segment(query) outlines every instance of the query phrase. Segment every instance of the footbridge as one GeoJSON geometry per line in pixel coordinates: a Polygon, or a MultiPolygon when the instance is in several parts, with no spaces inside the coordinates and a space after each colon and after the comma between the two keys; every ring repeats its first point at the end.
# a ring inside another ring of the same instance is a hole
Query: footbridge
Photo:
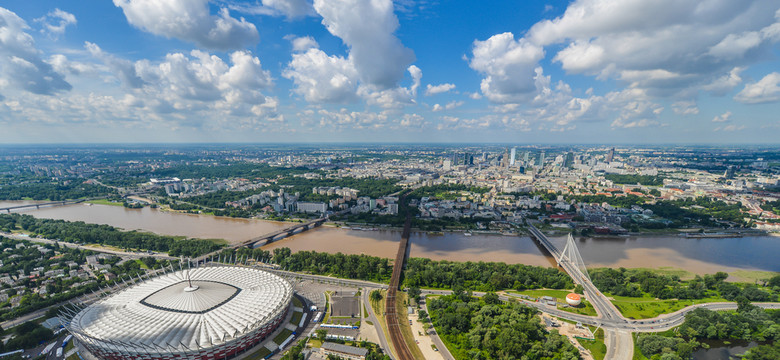
{"type": "Polygon", "coordinates": [[[39,209],[42,207],[48,207],[61,206],[80,203],[86,201],[93,199],[80,199],[78,200],[72,200],[54,201],[42,203],[38,203],[21,205],[12,206],[0,208],[0,212],[6,211],[5,212],[9,213],[13,210],[19,210],[28,208],[32,208],[39,209]]]}

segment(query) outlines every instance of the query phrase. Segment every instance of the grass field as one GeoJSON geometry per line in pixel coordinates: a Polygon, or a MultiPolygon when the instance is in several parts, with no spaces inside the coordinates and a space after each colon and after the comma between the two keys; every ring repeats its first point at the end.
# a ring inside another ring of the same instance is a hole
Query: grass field
{"type": "Polygon", "coordinates": [[[86,203],[105,205],[114,206],[124,206],[122,202],[118,202],[110,201],[106,199],[97,199],[95,200],[91,200],[86,203]]]}
{"type": "Polygon", "coordinates": [[[415,359],[424,359],[422,352],[416,343],[410,325],[406,305],[407,294],[403,292],[399,291],[396,296],[396,311],[398,315],[401,331],[406,343],[415,359]]]}
{"type": "Polygon", "coordinates": [[[303,313],[301,312],[294,312],[291,318],[290,323],[297,326],[299,323],[302,317],[303,313]]]}
{"type": "Polygon", "coordinates": [[[246,357],[245,360],[256,360],[263,359],[267,356],[271,354],[270,350],[264,347],[261,348],[261,349],[254,353],[246,357]]]}
{"type": "MultiPolygon", "coordinates": [[[[559,302],[564,303],[566,302],[565,297],[573,291],[565,290],[537,289],[533,290],[516,291],[512,290],[506,292],[525,295],[537,298],[544,296],[550,296],[556,298],[559,302]]],[[[579,307],[560,307],[560,309],[569,312],[590,316],[597,316],[597,313],[591,304],[587,301],[583,301],[579,307]]]]}
{"type": "MultiPolygon", "coordinates": [[[[595,334],[595,340],[587,340],[577,339],[580,344],[585,348],[589,350],[595,360],[601,360],[605,359],[606,351],[607,351],[606,346],[604,342],[604,333],[603,329],[599,329],[595,334]]],[[[596,328],[591,327],[591,331],[596,328]]]]}
{"type": "Polygon", "coordinates": [[[767,280],[779,274],[780,273],[774,272],[762,271],[740,270],[736,270],[738,271],[731,272],[730,275],[735,277],[740,281],[754,283],[758,281],[762,281],[767,280]]]}
{"type": "Polygon", "coordinates": [[[294,296],[292,299],[294,307],[303,307],[303,302],[302,304],[301,300],[294,296]]]}
{"type": "Polygon", "coordinates": [[[615,296],[608,294],[604,294],[608,297],[612,298],[612,302],[625,317],[636,319],[643,319],[652,318],[662,314],[672,313],[685,307],[696,304],[712,302],[728,302],[728,300],[718,297],[710,297],[701,299],[689,300],[677,300],[673,299],[667,300],[660,300],[647,296],[639,298],[629,297],[615,296]]]}
{"type": "Polygon", "coordinates": [[[290,336],[293,332],[290,330],[285,328],[285,329],[281,330],[283,331],[273,339],[273,342],[279,345],[290,336]]]}

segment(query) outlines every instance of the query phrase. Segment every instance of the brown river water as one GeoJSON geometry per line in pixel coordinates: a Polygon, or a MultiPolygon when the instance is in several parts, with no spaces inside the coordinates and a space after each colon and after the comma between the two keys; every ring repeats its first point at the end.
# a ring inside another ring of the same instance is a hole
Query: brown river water
{"type": "MultiPolygon", "coordinates": [[[[651,237],[626,237],[578,239],[578,247],[588,267],[674,267],[700,274],[722,271],[749,270],[780,271],[777,256],[780,252],[780,237],[767,236],[715,239],[689,239],[672,235],[651,237]]],[[[148,208],[138,209],[127,209],[117,206],[76,204],[67,206],[18,211],[38,217],[106,224],[129,230],[140,230],[169,235],[179,235],[198,238],[221,238],[233,243],[268,233],[285,226],[279,222],[175,213],[148,208]]],[[[416,231],[411,238],[410,256],[453,261],[494,261],[546,266],[554,266],[553,261],[540,246],[526,236],[512,236],[473,233],[472,237],[459,233],[430,234],[416,231]]],[[[293,251],[308,250],[362,254],[393,258],[400,238],[400,230],[389,229],[369,230],[344,229],[324,226],[286,238],[264,246],[265,250],[289,246],[293,251]]],[[[565,242],[565,237],[552,237],[551,241],[561,248],[565,242]]],[[[0,207],[30,202],[0,202],[0,207]]]]}

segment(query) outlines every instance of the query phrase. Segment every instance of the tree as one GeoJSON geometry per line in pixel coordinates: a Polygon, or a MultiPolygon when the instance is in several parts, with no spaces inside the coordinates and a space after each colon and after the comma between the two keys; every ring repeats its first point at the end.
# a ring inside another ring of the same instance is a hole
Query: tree
{"type": "Polygon", "coordinates": [[[416,286],[412,286],[408,289],[408,293],[409,297],[414,299],[416,303],[419,303],[421,292],[420,288],[416,286]]]}
{"type": "Polygon", "coordinates": [[[327,330],[320,328],[315,331],[316,337],[319,340],[324,341],[326,338],[327,334],[327,330]]]}
{"type": "Polygon", "coordinates": [[[383,295],[382,295],[380,290],[374,290],[370,292],[369,297],[372,302],[377,302],[382,300],[383,299],[383,295]]]}

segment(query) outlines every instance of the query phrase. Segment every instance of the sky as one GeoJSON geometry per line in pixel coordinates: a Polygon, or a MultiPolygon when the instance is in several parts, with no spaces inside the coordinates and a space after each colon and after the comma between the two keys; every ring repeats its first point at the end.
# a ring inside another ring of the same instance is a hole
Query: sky
{"type": "Polygon", "coordinates": [[[573,1],[347,0],[4,0],[0,5],[0,143],[116,143],[245,142],[476,143],[749,144],[778,144],[780,135],[780,0],[577,0],[573,1]]]}

